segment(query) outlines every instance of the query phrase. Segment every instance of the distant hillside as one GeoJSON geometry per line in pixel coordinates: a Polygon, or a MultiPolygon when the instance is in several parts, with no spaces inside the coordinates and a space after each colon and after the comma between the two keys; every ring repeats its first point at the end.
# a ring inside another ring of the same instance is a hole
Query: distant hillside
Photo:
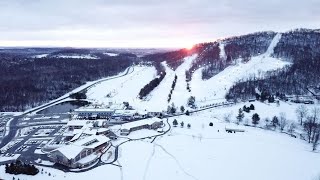
{"type": "MultiPolygon", "coordinates": [[[[265,91],[271,94],[281,93],[286,94],[306,94],[306,87],[319,85],[319,77],[320,73],[318,72],[320,60],[320,30],[298,29],[291,31],[281,33],[281,37],[270,56],[286,61],[292,62],[292,66],[286,68],[280,71],[279,70],[267,73],[263,78],[255,79],[254,77],[247,79],[243,79],[232,87],[227,96],[228,99],[239,98],[251,98],[255,96],[255,88],[265,91]]],[[[192,62],[192,66],[186,72],[187,81],[191,81],[194,72],[201,68],[202,74],[202,79],[206,80],[211,78],[219,73],[229,66],[238,64],[240,62],[245,63],[251,60],[251,58],[258,56],[266,52],[272,40],[278,33],[269,31],[267,32],[259,32],[246,35],[227,38],[214,42],[197,44],[190,50],[184,49],[163,53],[151,54],[142,58],[146,61],[151,61],[155,63],[166,61],[171,68],[175,69],[183,63],[183,58],[198,53],[198,57],[192,62]]]]}
{"type": "Polygon", "coordinates": [[[15,56],[7,55],[6,58],[0,58],[0,111],[22,111],[49,101],[49,100],[57,98],[79,86],[87,82],[99,79],[105,77],[115,75],[124,70],[137,60],[134,58],[123,56],[118,56],[112,57],[106,56],[99,59],[69,59],[52,57],[34,58],[36,59],[28,58],[30,59],[20,58],[15,56]]]}
{"type": "Polygon", "coordinates": [[[254,97],[256,93],[255,90],[257,88],[268,96],[271,95],[281,94],[294,95],[303,95],[308,94],[307,87],[312,86],[320,86],[320,75],[319,71],[320,65],[320,35],[319,31],[303,29],[297,30],[283,33],[278,45],[275,47],[273,56],[293,62],[293,65],[279,71],[271,72],[267,73],[263,79],[257,79],[253,77],[249,79],[244,79],[240,82],[234,85],[230,90],[227,96],[228,99],[232,99],[237,98],[246,99],[254,97]]]}

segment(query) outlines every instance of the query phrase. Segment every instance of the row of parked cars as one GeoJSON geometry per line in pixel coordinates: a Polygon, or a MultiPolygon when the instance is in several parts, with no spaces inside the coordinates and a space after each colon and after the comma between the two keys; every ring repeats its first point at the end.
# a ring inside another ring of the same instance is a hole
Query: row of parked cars
{"type": "Polygon", "coordinates": [[[16,154],[9,153],[5,153],[7,154],[0,154],[0,157],[12,157],[16,154]]]}

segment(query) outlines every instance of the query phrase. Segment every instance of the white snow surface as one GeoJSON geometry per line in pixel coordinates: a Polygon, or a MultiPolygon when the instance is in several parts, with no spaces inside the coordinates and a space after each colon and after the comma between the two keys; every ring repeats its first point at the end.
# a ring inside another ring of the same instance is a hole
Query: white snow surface
{"type": "Polygon", "coordinates": [[[43,58],[48,56],[50,54],[41,54],[33,56],[33,58],[43,58]]]}
{"type": "MultiPolygon", "coordinates": [[[[177,119],[179,123],[183,121],[185,124],[184,128],[179,127],[172,127],[171,131],[164,135],[158,138],[151,144],[151,139],[147,139],[131,141],[125,143],[119,147],[119,159],[114,163],[122,166],[121,168],[113,165],[104,165],[82,173],[67,173],[54,169],[43,167],[47,174],[39,174],[35,176],[15,175],[15,178],[36,180],[45,179],[61,179],[72,180],[76,179],[81,180],[93,175],[97,179],[102,179],[108,177],[109,179],[118,180],[128,179],[133,180],[161,180],[165,179],[184,180],[206,180],[211,179],[228,180],[232,179],[243,180],[284,180],[288,179],[293,180],[309,179],[312,180],[320,174],[320,153],[311,151],[311,145],[298,138],[294,138],[278,131],[274,131],[240,125],[238,126],[232,123],[224,123],[222,120],[223,115],[232,111],[231,121],[235,121],[237,110],[245,105],[248,106],[252,103],[240,103],[233,106],[213,109],[185,116],[170,118],[169,121],[172,124],[173,119],[177,119]],[[232,134],[225,132],[225,127],[234,127],[245,130],[245,132],[232,134]],[[185,127],[187,123],[191,123],[191,129],[185,127]],[[213,127],[208,126],[210,122],[213,122],[213,127]],[[50,171],[51,177],[47,176],[50,171]]],[[[255,110],[245,114],[245,118],[251,118],[253,113],[257,113],[262,117],[258,126],[263,126],[263,118],[277,115],[281,112],[286,112],[288,121],[297,122],[294,111],[298,105],[294,104],[281,102],[279,107],[274,104],[270,104],[258,102],[251,102],[255,105],[255,110]]],[[[8,179],[12,179],[12,175],[4,173],[4,166],[0,166],[0,170],[1,178],[8,179]]],[[[309,110],[320,105],[305,105],[309,110]]],[[[141,134],[149,135],[145,131],[141,131],[141,134]]]]}
{"type": "Polygon", "coordinates": [[[226,60],[227,58],[225,51],[224,47],[225,49],[225,45],[221,40],[219,43],[220,55],[220,59],[226,60]]]}
{"type": "Polygon", "coordinates": [[[290,63],[282,60],[271,57],[274,48],[277,44],[281,38],[281,34],[277,34],[272,41],[268,49],[264,54],[250,58],[252,59],[245,63],[242,63],[240,58],[239,63],[234,65],[230,65],[221,72],[211,78],[207,80],[202,80],[202,68],[196,70],[193,75],[192,80],[190,84],[192,92],[192,95],[196,97],[196,100],[199,105],[225,101],[225,96],[228,91],[234,84],[240,80],[248,78],[251,76],[254,76],[258,78],[263,77],[264,72],[270,71],[282,68],[287,65],[290,65],[290,63]]]}
{"type": "Polygon", "coordinates": [[[186,82],[185,71],[190,68],[191,65],[193,60],[197,58],[197,54],[184,58],[184,62],[174,71],[165,63],[163,63],[166,69],[166,75],[159,85],[149,94],[146,101],[142,101],[140,104],[141,108],[147,109],[149,111],[157,111],[166,110],[168,103],[167,99],[170,92],[171,86],[173,82],[175,75],[179,76],[178,77],[175,89],[172,94],[172,98],[170,102],[170,105],[173,101],[177,107],[178,106],[184,105],[187,103],[187,99],[190,97],[190,93],[187,91],[186,86],[187,88],[186,82]]]}
{"type": "Polygon", "coordinates": [[[143,87],[153,79],[156,77],[156,70],[154,67],[140,66],[135,66],[134,71],[130,74],[116,79],[112,79],[108,81],[102,82],[96,85],[88,90],[87,95],[88,99],[96,100],[99,103],[103,103],[107,104],[111,102],[117,103],[128,102],[135,107],[139,105],[141,100],[138,97],[138,95],[142,87],[143,87]],[[112,97],[106,97],[110,93],[112,97]]]}
{"type": "MultiPolygon", "coordinates": [[[[197,54],[195,54],[195,55],[187,57],[184,59],[184,63],[179,66],[176,70],[175,72],[178,77],[175,88],[172,94],[171,102],[174,102],[176,106],[180,107],[181,105],[185,106],[187,103],[187,101],[191,94],[190,93],[186,88],[187,86],[186,78],[185,73],[186,70],[189,70],[192,64],[193,60],[195,60],[197,56],[197,54]]],[[[171,87],[170,85],[169,87],[171,87]]]]}
{"type": "Polygon", "coordinates": [[[58,55],[54,57],[62,58],[66,58],[79,59],[99,59],[99,58],[93,55],[89,54],[83,54],[79,55],[58,55]]]}
{"type": "Polygon", "coordinates": [[[107,53],[102,53],[110,56],[116,56],[120,55],[116,53],[112,53],[106,52],[107,53]]]}
{"type": "Polygon", "coordinates": [[[164,66],[166,70],[166,75],[159,85],[147,96],[147,100],[145,101],[141,101],[141,106],[149,111],[159,111],[165,109],[166,109],[168,103],[167,101],[168,95],[170,91],[171,86],[174,79],[175,73],[166,63],[162,63],[164,66]]]}

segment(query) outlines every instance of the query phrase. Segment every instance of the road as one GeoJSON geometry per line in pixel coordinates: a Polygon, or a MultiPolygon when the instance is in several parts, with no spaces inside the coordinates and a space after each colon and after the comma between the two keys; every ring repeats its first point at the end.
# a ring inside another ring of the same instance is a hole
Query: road
{"type": "MultiPolygon", "coordinates": [[[[17,132],[18,128],[16,128],[18,123],[19,119],[21,119],[26,115],[33,112],[37,111],[41,109],[44,109],[56,103],[58,103],[70,97],[68,96],[64,96],[66,97],[61,97],[48,103],[24,112],[21,115],[17,116],[13,116],[12,119],[9,124],[5,125],[8,126],[9,126],[9,131],[8,135],[4,136],[0,144],[0,149],[3,147],[12,140],[15,136],[17,132]]],[[[132,73],[134,71],[134,67],[132,66],[130,66],[123,75],[108,78],[96,81],[96,82],[88,86],[82,88],[77,91],[76,93],[88,90],[89,89],[99,83],[110,80],[119,78],[127,75],[132,73]]],[[[49,123],[44,123],[42,124],[36,124],[39,125],[46,125],[49,123]]]]}

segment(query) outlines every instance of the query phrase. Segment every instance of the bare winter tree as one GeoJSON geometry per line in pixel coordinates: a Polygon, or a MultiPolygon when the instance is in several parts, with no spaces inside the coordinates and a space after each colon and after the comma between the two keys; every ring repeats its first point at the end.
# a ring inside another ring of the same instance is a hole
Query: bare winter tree
{"type": "Polygon", "coordinates": [[[311,112],[304,124],[304,129],[307,135],[308,141],[308,143],[312,143],[315,138],[316,137],[319,126],[318,122],[320,110],[319,108],[313,108],[311,112]]]}
{"type": "Polygon", "coordinates": [[[300,105],[296,110],[296,114],[299,121],[300,121],[300,125],[303,125],[303,120],[307,117],[308,113],[308,110],[305,105],[300,105]]]}
{"type": "Polygon", "coordinates": [[[230,123],[232,114],[230,113],[228,113],[224,115],[224,121],[230,123]]]}
{"type": "Polygon", "coordinates": [[[296,124],[293,122],[291,123],[290,124],[288,130],[289,133],[292,134],[293,134],[296,128],[296,124]]]}
{"type": "Polygon", "coordinates": [[[314,151],[318,148],[317,147],[320,143],[319,144],[320,134],[320,125],[318,124],[316,128],[315,137],[313,140],[312,147],[313,147],[313,151],[314,151]]]}
{"type": "Polygon", "coordinates": [[[286,114],[283,112],[280,113],[279,126],[281,131],[283,131],[285,127],[286,127],[288,123],[286,118],[286,114]]]}

